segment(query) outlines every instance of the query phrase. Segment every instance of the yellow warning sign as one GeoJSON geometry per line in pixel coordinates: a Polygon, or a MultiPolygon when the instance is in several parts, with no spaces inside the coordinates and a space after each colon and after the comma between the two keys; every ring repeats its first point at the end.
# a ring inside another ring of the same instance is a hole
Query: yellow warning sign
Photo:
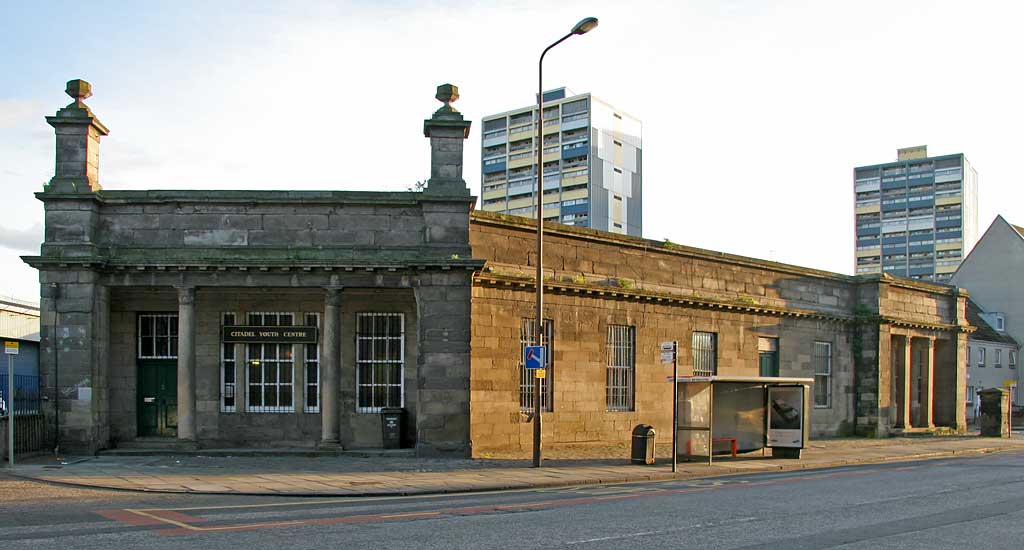
{"type": "Polygon", "coordinates": [[[19,342],[5,341],[4,344],[4,348],[5,354],[14,355],[19,354],[19,342]]]}
{"type": "Polygon", "coordinates": [[[536,379],[542,379],[546,378],[546,369],[534,369],[536,379]]]}

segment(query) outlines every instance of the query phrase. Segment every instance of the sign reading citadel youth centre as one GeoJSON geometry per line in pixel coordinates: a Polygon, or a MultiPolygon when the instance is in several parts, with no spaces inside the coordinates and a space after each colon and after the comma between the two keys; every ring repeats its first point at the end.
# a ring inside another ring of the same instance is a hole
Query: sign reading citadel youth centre
{"type": "Polygon", "coordinates": [[[318,331],[316,326],[286,326],[276,327],[254,326],[223,326],[222,331],[222,342],[227,343],[279,343],[312,344],[317,343],[318,331]]]}

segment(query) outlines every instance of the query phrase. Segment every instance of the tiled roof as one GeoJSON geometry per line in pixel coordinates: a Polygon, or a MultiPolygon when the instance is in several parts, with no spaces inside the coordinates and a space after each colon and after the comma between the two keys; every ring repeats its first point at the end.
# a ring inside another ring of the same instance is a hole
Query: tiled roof
{"type": "Polygon", "coordinates": [[[971,335],[971,339],[983,341],[1000,343],[1015,346],[1019,345],[1012,337],[1007,334],[998,332],[992,327],[981,317],[982,309],[972,300],[968,299],[966,313],[968,322],[978,329],[971,335]]]}
{"type": "Polygon", "coordinates": [[[1020,235],[1024,238],[1024,228],[1011,224],[1010,224],[1013,229],[1020,235]]]}

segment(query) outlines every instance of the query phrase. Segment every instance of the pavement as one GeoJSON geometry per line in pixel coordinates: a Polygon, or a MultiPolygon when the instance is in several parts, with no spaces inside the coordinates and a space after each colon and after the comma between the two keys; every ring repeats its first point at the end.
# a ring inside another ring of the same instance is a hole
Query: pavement
{"type": "Polygon", "coordinates": [[[557,487],[657,480],[713,477],[746,473],[823,468],[847,465],[940,458],[1024,450],[1024,434],[1013,434],[1009,439],[983,438],[978,436],[902,437],[883,439],[828,439],[811,441],[800,459],[779,459],[757,451],[736,456],[716,455],[711,466],[704,462],[680,462],[675,473],[671,472],[671,445],[659,445],[655,465],[635,465],[630,462],[628,445],[546,447],[543,468],[533,468],[528,454],[491,454],[478,459],[416,458],[406,453],[345,453],[328,456],[311,456],[297,449],[254,455],[241,450],[220,449],[181,455],[149,455],[69,457],[42,456],[20,461],[13,470],[2,469],[8,476],[63,485],[145,492],[293,496],[381,496],[418,495],[557,487]]]}

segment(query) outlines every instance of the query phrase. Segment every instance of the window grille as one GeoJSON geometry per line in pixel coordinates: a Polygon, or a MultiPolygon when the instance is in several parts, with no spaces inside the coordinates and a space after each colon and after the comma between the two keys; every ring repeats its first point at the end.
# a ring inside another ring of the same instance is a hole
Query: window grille
{"type": "MultiPolygon", "coordinates": [[[[319,359],[319,344],[304,344],[305,352],[304,362],[305,368],[305,397],[306,401],[305,406],[305,412],[310,413],[316,413],[320,412],[320,406],[319,383],[320,378],[319,359]]],[[[319,313],[307,313],[305,317],[305,325],[310,326],[319,327],[319,313]]],[[[317,341],[322,341],[322,335],[317,341]]]]}
{"type": "Polygon", "coordinates": [[[635,350],[635,326],[609,325],[607,335],[607,372],[606,409],[612,411],[634,411],[635,350]]]}
{"type": "MultiPolygon", "coordinates": [[[[522,360],[525,351],[525,347],[535,345],[536,322],[534,318],[523,318],[521,324],[520,340],[521,346],[519,359],[520,383],[520,408],[522,412],[532,412],[535,406],[534,397],[534,373],[524,367],[522,360]]],[[[541,380],[541,405],[542,411],[552,411],[553,358],[554,352],[552,344],[553,340],[553,321],[545,318],[543,325],[542,345],[546,347],[545,361],[546,377],[541,380]]]]}
{"type": "Polygon", "coordinates": [[[712,332],[705,332],[693,331],[692,336],[693,376],[713,376],[717,374],[717,334],[712,332]]]}
{"type": "Polygon", "coordinates": [[[379,412],[384,407],[404,407],[404,315],[397,313],[358,313],[357,317],[356,338],[356,371],[357,399],[356,412],[365,413],[379,412]]]}
{"type": "MultiPolygon", "coordinates": [[[[235,344],[221,342],[221,412],[236,412],[236,365],[235,344]]],[[[222,326],[236,325],[236,313],[222,313],[222,326]]]]}
{"type": "MultiPolygon", "coordinates": [[[[289,343],[247,343],[247,361],[248,411],[260,413],[277,413],[294,412],[294,376],[293,345],[289,343]]],[[[294,322],[293,313],[269,312],[261,312],[248,314],[249,326],[292,326],[294,322]]]]}
{"type": "Polygon", "coordinates": [[[178,355],[178,314],[139,314],[138,319],[138,341],[137,358],[142,359],[176,359],[178,355]]]}
{"type": "Polygon", "coordinates": [[[814,342],[813,358],[814,368],[814,406],[820,408],[831,408],[831,386],[832,344],[828,342],[814,342]]]}

